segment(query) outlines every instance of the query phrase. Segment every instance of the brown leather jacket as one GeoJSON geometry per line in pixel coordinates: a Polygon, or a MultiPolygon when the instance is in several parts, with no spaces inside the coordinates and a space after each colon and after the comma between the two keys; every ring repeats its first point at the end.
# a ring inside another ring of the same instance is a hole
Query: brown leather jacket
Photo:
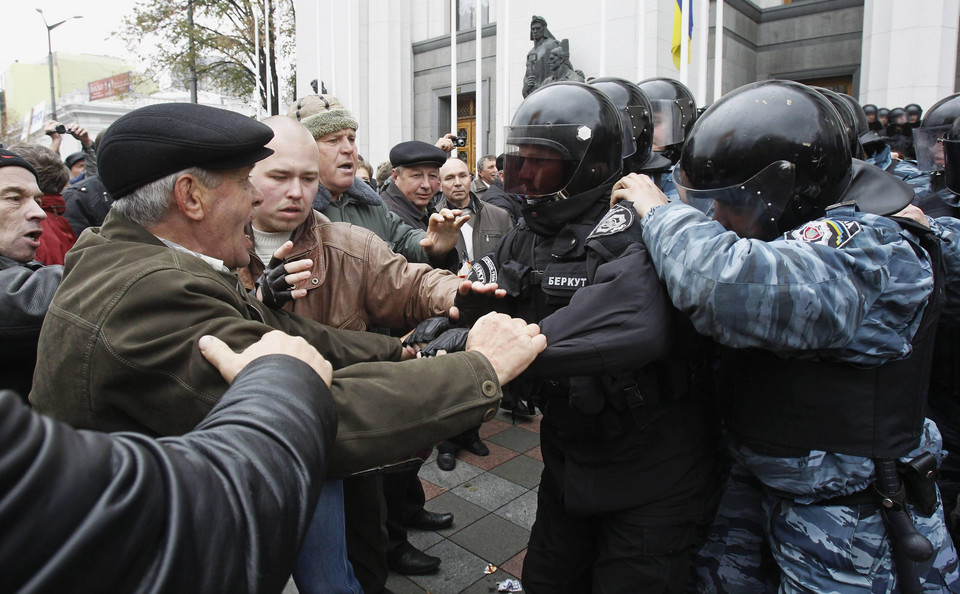
{"type": "MultiPolygon", "coordinates": [[[[315,210],[313,221],[309,217],[292,235],[294,247],[288,261],[306,258],[313,259],[312,277],[296,286],[308,290],[307,296],[284,307],[299,315],[327,325],[345,329],[364,330],[371,325],[404,329],[413,327],[423,319],[446,314],[452,304],[461,279],[450,272],[432,268],[428,265],[410,263],[402,256],[391,251],[388,245],[371,231],[348,223],[335,223],[315,210]]],[[[255,254],[251,254],[249,267],[238,271],[243,283],[250,290],[265,266],[255,254]]]]}

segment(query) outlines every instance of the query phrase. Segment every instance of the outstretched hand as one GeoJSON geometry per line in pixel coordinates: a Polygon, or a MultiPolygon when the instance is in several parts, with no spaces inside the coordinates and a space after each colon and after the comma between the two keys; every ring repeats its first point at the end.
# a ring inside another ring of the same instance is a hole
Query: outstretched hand
{"type": "Polygon", "coordinates": [[[332,366],[314,347],[301,337],[294,337],[279,331],[272,331],[265,334],[256,342],[240,353],[236,353],[224,342],[212,335],[205,335],[200,338],[198,345],[202,354],[220,373],[227,382],[231,383],[244,367],[257,358],[268,355],[279,354],[291,356],[305,362],[313,368],[329,387],[332,382],[332,366]]]}
{"type": "Polygon", "coordinates": [[[481,283],[477,281],[463,280],[458,288],[453,305],[449,311],[450,319],[460,322],[461,326],[469,326],[482,315],[495,309],[495,304],[491,300],[505,297],[507,292],[503,289],[499,289],[497,283],[481,283]]]}
{"type": "Polygon", "coordinates": [[[455,247],[460,236],[460,229],[466,221],[470,220],[470,215],[465,215],[459,210],[442,209],[437,213],[432,214],[429,219],[426,235],[419,243],[430,257],[439,258],[455,247]]]}

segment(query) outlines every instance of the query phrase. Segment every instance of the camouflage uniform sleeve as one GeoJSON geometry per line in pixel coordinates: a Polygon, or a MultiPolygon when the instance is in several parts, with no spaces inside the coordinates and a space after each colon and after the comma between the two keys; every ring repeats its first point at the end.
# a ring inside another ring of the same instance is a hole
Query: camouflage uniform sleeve
{"type": "Polygon", "coordinates": [[[672,302],[690,317],[698,331],[734,348],[759,347],[803,357],[822,357],[871,365],[907,356],[925,302],[933,287],[929,261],[920,261],[894,222],[860,213],[823,222],[838,248],[812,239],[763,241],[741,238],[684,203],[656,207],[643,221],[643,236],[660,277],[665,281],[672,302]]]}
{"type": "Polygon", "coordinates": [[[944,307],[941,313],[941,323],[955,325],[960,323],[960,220],[952,217],[942,217],[930,220],[931,228],[941,241],[942,258],[946,272],[944,281],[945,295],[944,307]]]}
{"type": "Polygon", "coordinates": [[[905,182],[912,187],[916,198],[924,196],[931,192],[929,173],[921,172],[914,164],[901,160],[894,166],[893,175],[905,182]]]}

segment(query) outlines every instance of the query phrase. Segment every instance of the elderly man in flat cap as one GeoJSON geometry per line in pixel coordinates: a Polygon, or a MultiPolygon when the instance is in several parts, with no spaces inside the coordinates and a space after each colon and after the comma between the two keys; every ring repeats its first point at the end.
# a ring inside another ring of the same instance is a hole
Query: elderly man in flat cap
{"type": "Polygon", "coordinates": [[[37,175],[31,164],[15,153],[0,150],[0,335],[0,487],[0,525],[4,525],[4,545],[0,545],[4,589],[50,591],[119,590],[265,592],[279,590],[286,581],[320,490],[314,477],[323,468],[336,428],[336,417],[326,384],[333,378],[329,364],[305,341],[273,331],[239,355],[210,335],[200,341],[204,355],[232,385],[194,433],[158,441],[134,435],[113,436],[95,432],[80,432],[30,411],[17,397],[28,394],[42,321],[62,277],[63,265],[40,266],[34,260],[44,215],[37,175]],[[245,526],[243,519],[256,516],[267,529],[245,526]]]}
{"type": "MultiPolygon", "coordinates": [[[[447,160],[447,154],[437,147],[422,141],[406,141],[398,144],[391,149],[389,158],[393,167],[392,178],[393,183],[387,185],[381,194],[384,203],[406,223],[412,227],[423,229],[436,210],[430,205],[439,187],[439,169],[447,160]]],[[[456,266],[458,262],[454,262],[452,266],[456,266]]]]}
{"type": "Polygon", "coordinates": [[[332,329],[286,312],[273,310],[247,294],[232,270],[249,262],[250,242],[244,232],[262,198],[249,179],[253,164],[273,152],[265,146],[274,135],[270,128],[239,114],[193,104],[168,104],[143,107],[120,118],[105,132],[100,149],[101,179],[116,201],[101,229],[85,233],[68,256],[62,284],[52,303],[40,337],[38,367],[30,400],[38,410],[80,427],[133,431],[154,435],[176,435],[190,430],[209,410],[228,386],[216,369],[204,360],[196,345],[200,335],[215,334],[235,350],[245,348],[273,328],[304,337],[335,368],[331,391],[339,418],[337,438],[328,470],[334,477],[396,461],[396,452],[423,446],[493,415],[501,384],[514,378],[545,345],[538,328],[504,316],[484,318],[473,327],[466,352],[398,363],[411,355],[396,338],[332,329]]]}

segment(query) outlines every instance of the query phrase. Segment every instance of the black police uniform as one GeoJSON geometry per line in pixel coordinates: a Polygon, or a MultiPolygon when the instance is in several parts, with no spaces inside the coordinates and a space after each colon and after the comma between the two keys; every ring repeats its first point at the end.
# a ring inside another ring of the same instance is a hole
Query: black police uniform
{"type": "Polygon", "coordinates": [[[716,417],[704,403],[708,381],[702,341],[672,308],[640,239],[640,229],[631,210],[619,206],[607,213],[610,184],[564,200],[525,205],[523,219],[501,242],[495,251],[474,261],[470,277],[475,280],[499,283],[509,294],[500,304],[503,311],[541,325],[549,346],[512,386],[533,397],[544,412],[540,442],[545,466],[539,490],[537,514],[521,578],[527,592],[626,592],[683,591],[688,581],[688,556],[703,523],[709,521],[716,484],[716,417]]]}

